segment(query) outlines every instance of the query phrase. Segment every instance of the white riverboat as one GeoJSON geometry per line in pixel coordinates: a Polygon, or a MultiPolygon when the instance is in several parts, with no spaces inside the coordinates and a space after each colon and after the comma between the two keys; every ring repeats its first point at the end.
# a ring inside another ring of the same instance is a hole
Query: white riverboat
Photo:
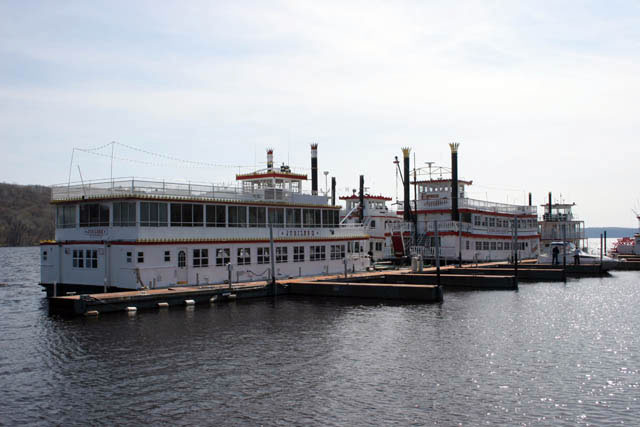
{"type": "Polygon", "coordinates": [[[639,224],[638,233],[636,233],[631,237],[626,237],[620,238],[614,243],[611,251],[611,255],[615,257],[634,256],[640,256],[640,215],[634,210],[637,219],[639,224]]]}
{"type": "Polygon", "coordinates": [[[312,193],[303,193],[303,183],[308,176],[292,172],[288,166],[273,168],[273,150],[267,150],[267,169],[236,176],[238,186],[199,185],[130,178],[61,185],[52,187],[52,203],[56,208],[56,240],[41,242],[41,284],[51,296],[54,286],[58,295],[68,292],[95,292],[212,284],[270,279],[273,275],[276,279],[365,270],[370,261],[364,250],[370,238],[362,224],[339,224],[339,206],[330,205],[328,196],[317,194],[317,143],[311,149],[312,193]]]}
{"type": "Polygon", "coordinates": [[[410,172],[409,165],[409,148],[403,149],[404,161],[404,181],[405,201],[402,205],[402,213],[405,219],[404,229],[399,230],[392,236],[397,253],[402,253],[402,248],[410,255],[421,255],[426,258],[434,258],[436,254],[436,226],[439,239],[439,257],[450,262],[459,261],[468,262],[491,261],[502,261],[512,259],[517,250],[518,259],[537,258],[540,244],[540,236],[538,230],[536,207],[531,205],[520,205],[491,202],[469,198],[466,194],[467,187],[472,186],[472,181],[458,179],[457,168],[458,143],[450,144],[452,159],[452,169],[441,167],[420,168],[410,172]],[[409,182],[415,186],[414,190],[417,197],[410,201],[409,182]],[[411,222],[410,232],[406,227],[411,222]],[[410,209],[404,209],[408,205],[410,209]]]}
{"type": "Polygon", "coordinates": [[[373,261],[378,261],[392,258],[392,244],[391,233],[404,220],[394,211],[390,210],[386,203],[393,199],[380,195],[362,194],[361,198],[359,194],[355,194],[340,197],[340,200],[345,201],[346,208],[341,214],[341,223],[352,224],[361,224],[366,230],[370,237],[368,251],[367,252],[373,261]]]}

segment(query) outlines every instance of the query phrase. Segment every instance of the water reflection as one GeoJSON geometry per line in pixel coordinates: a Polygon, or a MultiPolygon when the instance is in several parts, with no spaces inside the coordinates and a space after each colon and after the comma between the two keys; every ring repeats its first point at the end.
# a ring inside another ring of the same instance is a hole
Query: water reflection
{"type": "Polygon", "coordinates": [[[443,305],[391,304],[345,299],[269,299],[202,306],[69,319],[49,317],[38,286],[38,248],[4,249],[0,249],[0,286],[0,347],[0,400],[0,420],[5,423],[82,424],[168,423],[173,424],[320,424],[324,425],[497,423],[502,424],[577,423],[633,423],[639,390],[640,346],[634,332],[639,327],[635,309],[640,301],[637,272],[619,272],[613,278],[570,280],[566,283],[522,284],[518,292],[447,292],[443,305]]]}

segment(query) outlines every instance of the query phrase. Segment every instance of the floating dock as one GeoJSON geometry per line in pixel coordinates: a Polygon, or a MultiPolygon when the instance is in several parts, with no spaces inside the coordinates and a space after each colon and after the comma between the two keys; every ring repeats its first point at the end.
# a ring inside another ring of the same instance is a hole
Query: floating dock
{"type": "Polygon", "coordinates": [[[436,268],[429,268],[419,271],[404,269],[365,272],[342,276],[320,276],[279,280],[276,286],[264,281],[247,283],[192,286],[179,286],[160,289],[50,297],[49,301],[50,313],[68,315],[97,315],[110,312],[125,311],[132,313],[142,310],[220,303],[242,299],[289,295],[335,297],[386,300],[398,300],[425,303],[443,302],[443,289],[500,290],[517,290],[519,282],[561,281],[569,277],[591,277],[609,275],[597,265],[569,265],[563,270],[562,266],[527,263],[518,266],[517,275],[513,265],[502,263],[487,263],[460,267],[450,266],[441,267],[439,275],[436,268]]]}

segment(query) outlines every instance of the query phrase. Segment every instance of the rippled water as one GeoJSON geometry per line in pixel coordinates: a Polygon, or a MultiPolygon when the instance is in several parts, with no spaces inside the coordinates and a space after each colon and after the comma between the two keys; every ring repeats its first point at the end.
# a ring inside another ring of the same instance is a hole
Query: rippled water
{"type": "Polygon", "coordinates": [[[613,278],[572,280],[567,283],[522,284],[519,291],[447,292],[442,305],[380,304],[338,299],[298,299],[258,300],[185,310],[177,309],[70,319],[48,317],[46,302],[38,286],[38,248],[0,248],[0,424],[76,424],[289,425],[312,424],[320,425],[523,424],[639,424],[640,409],[640,341],[637,337],[640,297],[640,272],[617,272],[613,278]]]}

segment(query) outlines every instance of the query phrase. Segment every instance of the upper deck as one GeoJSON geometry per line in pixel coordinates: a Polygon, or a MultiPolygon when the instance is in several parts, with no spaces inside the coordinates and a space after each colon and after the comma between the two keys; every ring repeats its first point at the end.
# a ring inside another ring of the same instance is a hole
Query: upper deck
{"type": "MultiPolygon", "coordinates": [[[[500,214],[514,216],[512,215],[524,216],[533,216],[537,215],[537,210],[536,206],[520,205],[516,205],[479,200],[467,198],[459,198],[458,207],[461,210],[479,211],[483,212],[500,214]]],[[[418,213],[423,212],[449,210],[453,207],[451,198],[436,198],[438,199],[417,200],[417,209],[418,213]]],[[[399,210],[403,209],[399,206],[399,210]]],[[[413,201],[410,203],[413,205],[413,201]]]]}
{"type": "Polygon", "coordinates": [[[170,200],[214,201],[231,202],[264,203],[275,202],[279,204],[327,206],[328,197],[319,195],[306,194],[301,191],[297,191],[275,187],[261,187],[242,185],[225,185],[194,183],[169,182],[162,180],[144,179],[131,177],[108,180],[101,180],[77,182],[52,186],[52,192],[51,201],[55,204],[85,200],[116,199],[128,199],[132,198],[147,199],[170,200]]]}

